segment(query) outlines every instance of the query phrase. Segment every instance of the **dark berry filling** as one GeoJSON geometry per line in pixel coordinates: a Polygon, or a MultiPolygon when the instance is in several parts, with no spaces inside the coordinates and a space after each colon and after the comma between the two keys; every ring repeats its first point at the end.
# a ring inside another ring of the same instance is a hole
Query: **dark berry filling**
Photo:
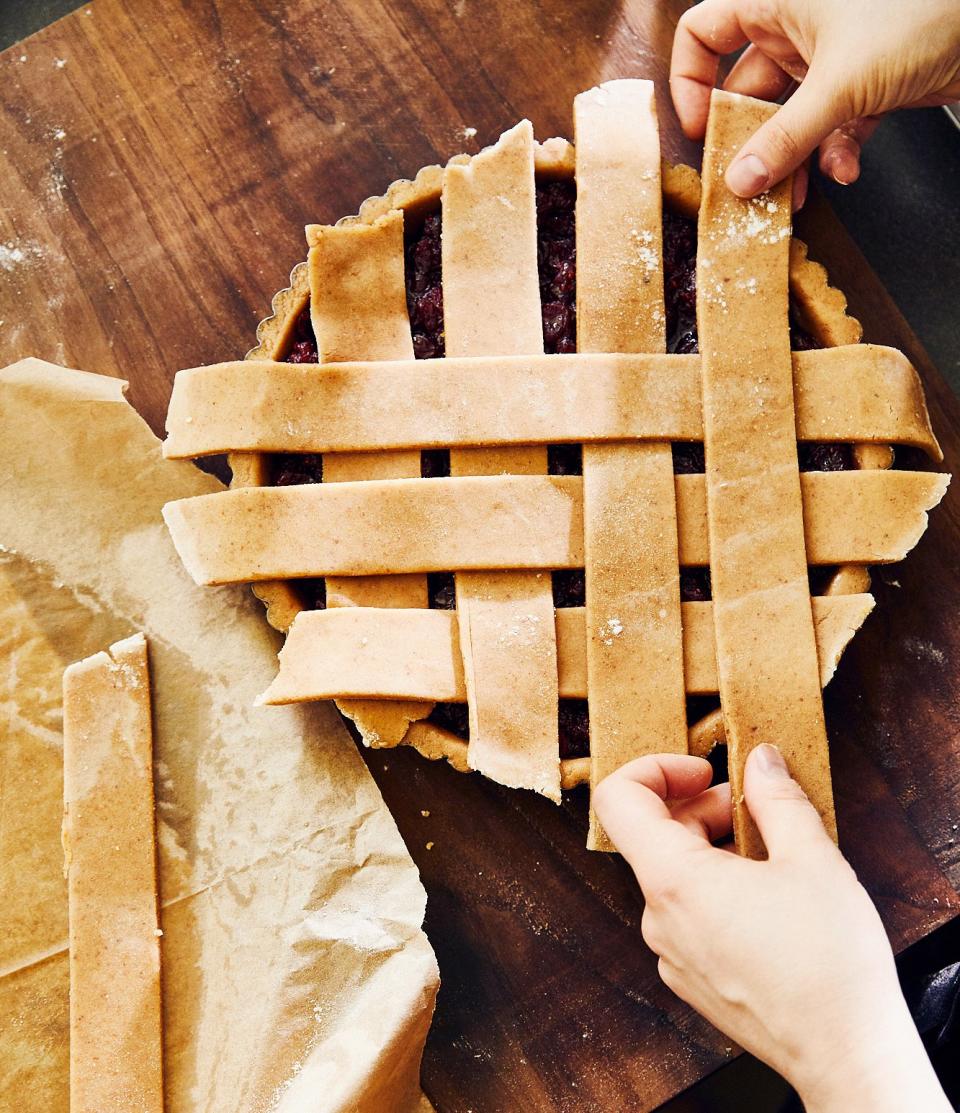
{"type": "Polygon", "coordinates": [[[582,446],[578,444],[560,444],[548,446],[548,473],[552,475],[582,475],[582,446]]]}
{"type": "MultiPolygon", "coordinates": [[[[538,181],[536,188],[539,281],[545,353],[550,354],[576,352],[576,310],[575,181],[566,179],[538,181]]],[[[415,358],[441,358],[445,353],[441,259],[441,216],[433,212],[420,222],[409,221],[405,241],[406,296],[415,358]]],[[[668,353],[697,353],[696,295],[697,222],[667,209],[663,213],[664,292],[668,353]]],[[[589,719],[586,700],[561,700],[559,712],[560,755],[564,759],[589,755],[589,719]]],[[[318,455],[276,455],[271,459],[273,485],[322,482],[322,458],[318,455]]],[[[797,445],[801,470],[834,471],[855,467],[851,445],[806,443],[797,445]]],[[[317,363],[318,351],[307,306],[298,317],[291,332],[287,363],[317,363]]],[[[557,608],[585,605],[584,569],[566,569],[553,572],[553,596],[557,608]]],[[[582,475],[581,445],[552,445],[548,447],[548,471],[555,475],[582,475]]],[[[468,736],[467,707],[462,704],[437,704],[428,719],[465,740],[468,736]]],[[[708,568],[683,568],[680,577],[682,601],[707,601],[712,595],[708,568]]],[[[673,466],[677,475],[705,472],[703,443],[673,443],[673,466]]],[[[439,609],[455,609],[455,581],[452,573],[428,574],[429,606],[439,609]]],[[[425,450],[421,456],[421,473],[425,478],[450,475],[448,450],[425,450]]],[[[326,606],[323,579],[297,580],[304,604],[311,609],[326,606]]],[[[790,330],[792,350],[812,350],[820,345],[801,325],[791,305],[790,330]]],[[[717,706],[716,696],[688,698],[688,720],[692,723],[717,706]]],[[[812,571],[811,586],[822,590],[834,569],[812,571]]]]}
{"type": "Polygon", "coordinates": [[[712,783],[717,785],[729,781],[728,748],[724,742],[713,746],[707,756],[713,771],[712,783]]]}
{"type": "Polygon", "coordinates": [[[705,472],[705,461],[704,446],[702,442],[685,442],[672,444],[673,462],[673,467],[675,474],[693,474],[705,472]]]}
{"type": "Polygon", "coordinates": [[[428,721],[445,729],[460,738],[465,740],[469,739],[468,709],[466,704],[460,703],[437,703],[432,710],[428,717],[428,721]]]}
{"type": "Polygon", "coordinates": [[[559,750],[561,760],[588,756],[590,751],[589,736],[589,713],[587,699],[560,699],[559,704],[558,722],[559,732],[559,750]]]}
{"type": "Polygon", "coordinates": [[[429,606],[432,609],[443,609],[450,610],[455,609],[456,604],[455,585],[455,579],[453,573],[436,572],[427,574],[429,606]]]}
{"type": "Polygon", "coordinates": [[[696,282],[697,228],[696,221],[664,209],[663,214],[663,252],[664,296],[666,319],[667,351],[671,353],[694,353],[698,351],[696,316],[696,282]]]}
{"type": "Polygon", "coordinates": [[[552,584],[554,603],[555,607],[565,608],[585,606],[585,569],[562,569],[552,572],[552,584]]]}
{"type": "Polygon", "coordinates": [[[709,601],[712,597],[711,577],[709,567],[680,568],[680,591],[681,601],[690,602],[702,602],[709,601]]]}
{"type": "Polygon", "coordinates": [[[705,716],[719,707],[719,698],[715,695],[687,695],[686,700],[686,712],[688,725],[697,722],[705,716]]]}
{"type": "Polygon", "coordinates": [[[273,486],[298,485],[322,482],[323,470],[322,455],[312,454],[275,454],[271,460],[271,481],[273,486]]]}
{"type": "Polygon", "coordinates": [[[297,588],[306,610],[326,609],[326,582],[324,578],[304,578],[296,580],[297,588]]]}
{"type": "Polygon", "coordinates": [[[435,449],[431,450],[422,450],[421,455],[421,476],[425,478],[441,478],[450,476],[450,461],[449,450],[443,449],[435,449]]]}
{"type": "Polygon", "coordinates": [[[839,443],[826,443],[798,442],[798,449],[800,471],[833,471],[850,470],[854,468],[853,450],[851,444],[839,443]]]}
{"type": "Polygon", "coordinates": [[[419,229],[407,230],[405,249],[406,296],[415,358],[441,358],[445,353],[442,283],[441,276],[441,218],[439,213],[428,215],[419,229]]]}
{"type": "Polygon", "coordinates": [[[536,191],[538,267],[544,343],[544,351],[548,354],[576,352],[576,258],[575,225],[576,186],[572,178],[538,183],[536,191]]]}
{"type": "Polygon", "coordinates": [[[310,316],[310,308],[308,303],[296,319],[289,339],[290,347],[285,362],[297,364],[314,364],[319,362],[318,348],[310,316]]]}

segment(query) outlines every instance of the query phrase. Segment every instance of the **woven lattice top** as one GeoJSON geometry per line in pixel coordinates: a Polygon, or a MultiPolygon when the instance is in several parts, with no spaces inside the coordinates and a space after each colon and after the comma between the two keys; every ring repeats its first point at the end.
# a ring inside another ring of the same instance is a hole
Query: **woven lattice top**
{"type": "MultiPolygon", "coordinates": [[[[857,445],[860,465],[889,463],[888,444],[910,445],[939,458],[916,373],[901,352],[852,342],[846,325],[821,327],[823,349],[791,352],[788,286],[811,317],[835,295],[792,242],[788,182],[753,202],[737,199],[722,184],[727,160],[772,108],[718,91],[711,105],[698,216],[696,354],[667,354],[662,233],[664,187],[652,85],[618,80],[576,98],[576,353],[545,355],[538,262],[536,176],[539,149],[525,120],[480,154],[434,171],[441,193],[443,358],[416,360],[404,281],[404,205],[396,191],[349,223],[308,227],[309,311],[321,366],[255,359],[184,371],[177,376],[168,419],[168,457],[234,453],[235,489],[171,504],[164,512],[179,552],[194,579],[207,584],[324,578],[327,608],[296,615],[265,703],[335,697],[371,745],[412,741],[433,757],[447,744],[426,719],[435,702],[467,704],[466,764],[505,784],[561,796],[558,700],[587,700],[591,783],[641,753],[688,750],[687,697],[719,692],[735,802],[747,754],[760,741],[777,743],[829,826],[834,820],[821,689],[872,604],[861,576],[811,596],[809,568],[897,561],[917,542],[948,481],[942,475],[865,466],[841,471],[799,471],[798,443],[857,445]],[[323,454],[323,482],[267,487],[264,454],[323,454]],[[585,568],[583,606],[555,608],[551,572],[585,568]],[[582,475],[548,475],[548,445],[582,444],[582,475]],[[428,573],[455,573],[455,611],[429,608],[428,573]],[[674,475],[673,444],[705,444],[706,473],[674,475]],[[708,567],[712,598],[682,600],[681,577],[708,567]],[[422,478],[421,449],[449,449],[449,476],[422,478]]],[[[763,852],[746,810],[735,803],[735,834],[744,853],[763,852]]],[[[592,817],[588,846],[605,848],[605,835],[592,817]]],[[[286,337],[303,302],[287,298],[286,337]]]]}

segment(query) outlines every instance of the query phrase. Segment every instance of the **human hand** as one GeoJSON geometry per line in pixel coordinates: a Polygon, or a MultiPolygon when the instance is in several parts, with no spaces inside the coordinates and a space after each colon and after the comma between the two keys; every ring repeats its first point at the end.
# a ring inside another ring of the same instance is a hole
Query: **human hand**
{"type": "Polygon", "coordinates": [[[715,84],[720,57],[750,44],[724,81],[725,90],[777,101],[796,80],[799,85],[780,110],[747,141],[726,172],[727,186],[740,197],[755,196],[795,170],[794,205],[801,203],[806,191],[805,159],[820,145],[820,169],[841,184],[850,184],[859,177],[861,148],[884,114],[898,108],[943,105],[960,98],[960,5],[954,0],[711,0],[704,0],[683,14],[674,39],[670,78],[673,100],[685,134],[699,140],[705,133],[710,93],[715,84]]]}
{"type": "Polygon", "coordinates": [[[890,947],[877,911],[774,746],[761,745],[750,756],[745,769],[744,796],[770,855],[767,861],[748,860],[712,844],[731,834],[730,785],[710,786],[711,768],[706,760],[677,754],[640,757],[605,779],[594,791],[593,801],[602,826],[633,869],[647,899],[641,927],[645,941],[660,958],[659,971],[666,985],[746,1049],[772,1066],[797,1088],[809,1113],[883,1113],[918,1108],[930,1113],[950,1109],[929,1063],[901,993],[890,947]]]}

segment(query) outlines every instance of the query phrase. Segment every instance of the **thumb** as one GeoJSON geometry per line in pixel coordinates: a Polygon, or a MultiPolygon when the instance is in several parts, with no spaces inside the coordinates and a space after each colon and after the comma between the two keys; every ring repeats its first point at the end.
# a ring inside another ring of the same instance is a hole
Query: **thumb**
{"type": "Polygon", "coordinates": [[[745,770],[743,787],[746,803],[762,837],[770,858],[802,855],[817,848],[834,845],[818,814],[801,787],[791,776],[779,748],[765,743],[756,747],[749,756],[745,770]]]}
{"type": "Polygon", "coordinates": [[[742,197],[752,197],[778,183],[807,159],[825,137],[850,117],[834,88],[820,79],[812,68],[790,98],[744,145],[733,160],[725,175],[726,184],[733,193],[742,197]]]}

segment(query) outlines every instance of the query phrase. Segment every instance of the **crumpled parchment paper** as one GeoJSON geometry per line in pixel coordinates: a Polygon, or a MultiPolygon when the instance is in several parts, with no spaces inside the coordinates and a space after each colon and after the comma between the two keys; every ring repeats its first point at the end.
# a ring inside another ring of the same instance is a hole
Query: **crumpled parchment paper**
{"type": "Polygon", "coordinates": [[[438,983],[436,960],[422,929],[425,893],[388,810],[332,706],[254,708],[254,698],[275,675],[277,640],[246,588],[196,588],[181,567],[159,512],[166,501],[215,490],[220,484],[191,465],[166,462],[149,427],[123,399],[121,381],[27,359],[0,371],[0,992],[0,1107],[26,1113],[68,1109],[68,988],[67,909],[60,840],[62,806],[61,675],[64,666],[140,629],[150,638],[155,726],[155,769],[163,938],[164,1048],[167,1113],[281,1110],[398,1113],[431,1108],[419,1089],[419,1064],[438,983]]]}

